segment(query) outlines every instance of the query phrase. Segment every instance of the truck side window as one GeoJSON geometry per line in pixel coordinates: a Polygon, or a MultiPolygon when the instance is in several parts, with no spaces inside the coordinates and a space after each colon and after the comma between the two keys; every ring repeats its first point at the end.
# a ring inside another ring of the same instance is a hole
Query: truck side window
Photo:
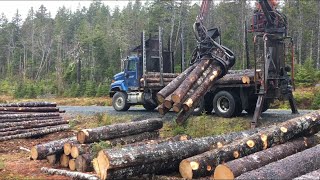
{"type": "Polygon", "coordinates": [[[136,66],[135,61],[130,60],[132,61],[130,61],[129,59],[128,64],[128,71],[135,71],[136,70],[136,66]]]}

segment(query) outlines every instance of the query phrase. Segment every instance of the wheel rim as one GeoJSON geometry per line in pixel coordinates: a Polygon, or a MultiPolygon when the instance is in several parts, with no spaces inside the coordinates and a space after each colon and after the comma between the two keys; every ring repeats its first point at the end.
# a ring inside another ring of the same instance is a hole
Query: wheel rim
{"type": "Polygon", "coordinates": [[[217,107],[220,112],[224,113],[228,112],[230,108],[230,104],[229,99],[224,96],[221,96],[217,101],[217,107]]]}
{"type": "Polygon", "coordinates": [[[117,98],[117,99],[115,103],[116,106],[120,108],[124,105],[124,99],[121,97],[117,98]]]}

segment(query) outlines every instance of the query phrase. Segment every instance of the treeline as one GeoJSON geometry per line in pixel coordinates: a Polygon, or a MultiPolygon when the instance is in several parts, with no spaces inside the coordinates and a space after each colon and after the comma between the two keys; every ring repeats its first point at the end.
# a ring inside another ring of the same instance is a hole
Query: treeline
{"type": "MultiPolygon", "coordinates": [[[[199,11],[200,7],[189,0],[185,1],[162,1],[158,0],[152,1],[144,1],[137,0],[129,2],[121,11],[118,6],[113,10],[107,5],[107,1],[93,1],[88,8],[84,7],[78,9],[74,12],[64,7],[59,9],[55,17],[51,17],[46,7],[42,6],[38,9],[31,8],[26,18],[22,20],[18,10],[15,16],[11,18],[1,14],[0,21],[0,69],[1,81],[0,93],[13,94],[17,97],[32,97],[45,94],[51,94],[69,96],[102,96],[107,95],[110,82],[113,75],[121,70],[120,59],[126,57],[131,49],[140,43],[140,33],[144,30],[148,33],[157,32],[159,24],[164,28],[164,44],[171,42],[174,53],[176,70],[180,71],[181,48],[180,44],[184,41],[186,60],[189,60],[196,43],[192,30],[192,26],[199,11]]],[[[314,72],[311,76],[309,86],[319,79],[318,71],[319,67],[320,21],[319,15],[320,9],[320,1],[300,0],[287,0],[278,7],[288,16],[289,34],[294,38],[297,69],[304,68],[311,68],[314,72]]],[[[243,0],[223,0],[219,3],[213,3],[206,23],[208,28],[213,27],[220,27],[222,34],[222,43],[234,51],[237,59],[234,69],[239,69],[245,67],[244,31],[244,23],[250,24],[254,8],[251,1],[243,0]]],[[[300,76],[310,77],[310,70],[305,70],[300,76]]],[[[253,60],[253,54],[251,50],[249,59],[253,60]]],[[[252,50],[252,41],[248,42],[252,50]]]]}

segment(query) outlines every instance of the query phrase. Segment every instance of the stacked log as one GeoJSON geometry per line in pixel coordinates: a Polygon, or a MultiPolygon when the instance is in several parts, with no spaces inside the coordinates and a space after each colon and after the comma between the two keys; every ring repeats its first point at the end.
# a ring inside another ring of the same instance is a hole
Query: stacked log
{"type": "MultiPolygon", "coordinates": [[[[173,107],[174,111],[179,113],[176,120],[177,124],[183,124],[190,115],[192,111],[196,108],[201,101],[202,97],[214,86],[217,80],[224,76],[234,63],[225,63],[230,61],[233,61],[233,57],[229,59],[229,56],[227,56],[224,48],[213,48],[209,50],[212,51],[210,55],[208,54],[202,56],[190,67],[160,91],[157,94],[158,101],[165,104],[164,105],[160,104],[159,109],[160,114],[164,114],[168,111],[173,107]]],[[[237,75],[233,76],[235,78],[230,77],[226,79],[221,81],[222,82],[231,83],[235,82],[244,83],[250,83],[250,78],[242,78],[237,75]]]]}
{"type": "Polygon", "coordinates": [[[244,173],[237,177],[236,179],[292,179],[313,171],[320,169],[320,145],[311,148],[287,157],[276,162],[271,163],[258,169],[244,173]]]}
{"type": "Polygon", "coordinates": [[[304,175],[294,178],[293,180],[317,180],[317,179],[319,180],[320,178],[320,169],[313,171],[304,175]]]}
{"type": "MultiPolygon", "coordinates": [[[[201,138],[183,141],[171,142],[167,142],[159,144],[151,144],[138,146],[128,147],[124,147],[120,149],[105,149],[99,152],[94,164],[94,168],[100,178],[104,179],[108,177],[108,172],[121,171],[125,168],[148,167],[145,171],[140,170],[139,174],[149,174],[165,171],[167,170],[165,169],[173,164],[175,165],[171,167],[175,170],[178,170],[178,163],[174,163],[181,161],[183,158],[192,156],[209,150],[221,144],[225,144],[230,142],[235,139],[240,138],[246,137],[258,131],[257,129],[243,132],[233,133],[225,135],[201,138]]],[[[127,176],[131,176],[128,173],[127,176]]]]}
{"type": "Polygon", "coordinates": [[[265,130],[252,135],[252,136],[234,142],[226,146],[203,153],[183,160],[180,164],[179,170],[182,177],[190,179],[199,177],[203,177],[212,175],[215,169],[219,164],[252,154],[256,152],[264,150],[274,145],[285,143],[296,136],[299,136],[307,131],[309,133],[310,129],[316,126],[319,126],[320,118],[320,110],[309,114],[289,120],[285,122],[281,123],[277,126],[270,127],[265,130]]]}
{"type": "Polygon", "coordinates": [[[0,141],[3,141],[18,138],[25,138],[39,136],[51,133],[65,130],[69,129],[68,121],[63,119],[60,115],[59,110],[60,109],[56,107],[56,103],[46,102],[23,102],[19,103],[0,104],[0,141]]]}

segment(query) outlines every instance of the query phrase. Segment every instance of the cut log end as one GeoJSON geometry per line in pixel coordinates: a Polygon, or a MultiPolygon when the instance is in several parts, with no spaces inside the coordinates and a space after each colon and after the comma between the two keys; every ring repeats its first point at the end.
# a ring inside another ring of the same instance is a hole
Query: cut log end
{"type": "Polygon", "coordinates": [[[233,172],[225,165],[221,164],[217,166],[214,172],[213,179],[226,180],[234,179],[235,178],[233,172]]]}
{"type": "Polygon", "coordinates": [[[286,133],[288,131],[287,128],[283,127],[280,128],[281,132],[286,133]]]}
{"type": "Polygon", "coordinates": [[[171,98],[174,103],[180,103],[181,99],[179,96],[180,95],[174,94],[172,94],[171,98]]]}
{"type": "Polygon", "coordinates": [[[73,146],[71,149],[71,153],[70,153],[73,158],[77,158],[79,155],[79,151],[77,147],[73,146]]]}
{"type": "Polygon", "coordinates": [[[160,103],[163,103],[165,101],[165,97],[161,96],[163,95],[157,94],[157,98],[160,103]]]}
{"type": "Polygon", "coordinates": [[[240,155],[238,151],[234,151],[233,154],[233,155],[235,159],[239,158],[240,155]]]}
{"type": "Polygon", "coordinates": [[[76,166],[75,159],[71,159],[70,161],[69,159],[69,162],[68,166],[69,164],[69,169],[73,171],[74,171],[76,170],[76,166]]]}
{"type": "Polygon", "coordinates": [[[67,168],[69,164],[70,157],[68,155],[64,154],[62,154],[60,158],[60,165],[63,167],[67,168]]]}
{"type": "Polygon", "coordinates": [[[98,162],[97,158],[94,158],[92,161],[93,166],[94,170],[99,178],[100,176],[101,178],[101,174],[98,162]]]}
{"type": "Polygon", "coordinates": [[[261,137],[261,139],[263,143],[263,149],[267,149],[268,147],[268,143],[267,139],[268,141],[268,136],[264,134],[262,134],[261,137]]]}
{"type": "Polygon", "coordinates": [[[109,167],[109,161],[103,150],[99,151],[97,158],[98,165],[100,174],[100,179],[105,180],[107,177],[107,171],[109,167]]]}
{"type": "Polygon", "coordinates": [[[255,146],[255,142],[252,140],[248,140],[246,143],[248,146],[249,147],[251,148],[255,146]]]}
{"type": "Polygon", "coordinates": [[[179,169],[180,175],[184,178],[188,179],[192,179],[193,175],[193,171],[192,170],[196,167],[192,167],[191,162],[190,162],[187,160],[182,160],[179,165],[179,169]]]}
{"type": "Polygon", "coordinates": [[[31,153],[31,157],[34,161],[35,160],[38,158],[38,153],[36,147],[34,147],[36,146],[32,147],[30,153],[31,153]]]}
{"type": "Polygon", "coordinates": [[[77,139],[81,144],[85,143],[86,136],[86,132],[85,134],[84,130],[80,131],[77,133],[77,139]]]}
{"type": "Polygon", "coordinates": [[[165,99],[164,104],[164,106],[169,109],[173,108],[172,107],[172,102],[170,101],[166,101],[165,99]]]}
{"type": "Polygon", "coordinates": [[[72,147],[73,146],[69,143],[65,143],[63,146],[64,153],[67,155],[70,155],[72,147]]]}

